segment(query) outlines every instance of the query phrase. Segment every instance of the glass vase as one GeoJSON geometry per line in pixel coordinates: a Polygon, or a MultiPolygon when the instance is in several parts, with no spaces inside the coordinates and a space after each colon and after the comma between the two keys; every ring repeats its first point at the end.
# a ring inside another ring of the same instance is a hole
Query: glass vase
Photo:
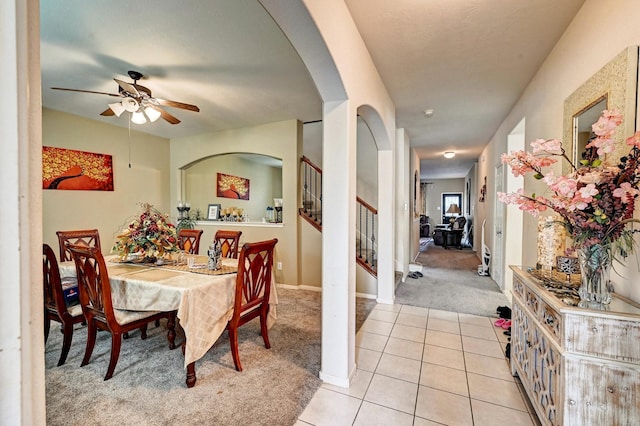
{"type": "Polygon", "coordinates": [[[610,250],[606,247],[598,244],[593,245],[578,250],[578,256],[581,275],[581,284],[579,290],[580,301],[578,306],[585,308],[603,310],[607,310],[611,299],[610,276],[612,258],[610,250]]]}

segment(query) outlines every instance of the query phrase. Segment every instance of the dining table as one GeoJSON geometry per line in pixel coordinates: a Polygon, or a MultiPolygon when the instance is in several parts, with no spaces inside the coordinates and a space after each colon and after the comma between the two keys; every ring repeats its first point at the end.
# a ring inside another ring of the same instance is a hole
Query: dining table
{"type": "MultiPolygon", "coordinates": [[[[192,266],[175,262],[155,263],[145,263],[127,262],[117,255],[106,255],[105,260],[110,281],[113,306],[118,309],[140,311],[168,311],[177,310],[177,317],[185,335],[185,342],[183,347],[187,386],[192,387],[196,384],[195,362],[202,358],[223,333],[233,312],[238,259],[222,259],[221,266],[214,270],[207,269],[207,256],[198,256],[192,266]]],[[[272,279],[269,305],[268,328],[273,325],[277,317],[276,311],[277,299],[275,280],[272,279]]],[[[61,278],[76,277],[75,263],[67,261],[59,264],[61,278]]]]}

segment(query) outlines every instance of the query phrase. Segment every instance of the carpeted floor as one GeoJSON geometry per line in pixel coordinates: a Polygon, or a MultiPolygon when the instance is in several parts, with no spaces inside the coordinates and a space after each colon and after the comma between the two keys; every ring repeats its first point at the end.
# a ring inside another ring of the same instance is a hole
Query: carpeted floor
{"type": "MultiPolygon", "coordinates": [[[[77,325],[66,365],[56,367],[62,343],[62,336],[54,322],[46,346],[46,377],[47,425],[164,425],[175,424],[210,425],[293,425],[321,383],[318,377],[320,366],[321,297],[317,292],[279,289],[278,320],[269,332],[272,349],[265,349],[259,333],[259,321],[253,321],[240,329],[240,354],[244,372],[235,371],[226,332],[203,359],[196,363],[198,380],[194,388],[186,389],[181,349],[168,350],[164,323],[158,328],[150,326],[147,340],[139,340],[139,332],[134,332],[129,340],[124,341],[113,379],[102,381],[108,365],[111,338],[108,333],[100,332],[90,363],[80,369],[86,338],[86,329],[77,325]]],[[[374,300],[357,298],[356,321],[358,328],[375,305],[374,300]]]]}
{"type": "Polygon", "coordinates": [[[454,249],[445,250],[440,246],[435,246],[431,240],[421,246],[421,251],[416,259],[416,263],[422,264],[422,277],[415,279],[407,277],[405,281],[399,284],[396,290],[396,303],[485,316],[495,316],[497,306],[509,305],[508,300],[491,277],[481,276],[477,274],[478,267],[481,263],[476,252],[469,249],[458,250],[454,249]]]}

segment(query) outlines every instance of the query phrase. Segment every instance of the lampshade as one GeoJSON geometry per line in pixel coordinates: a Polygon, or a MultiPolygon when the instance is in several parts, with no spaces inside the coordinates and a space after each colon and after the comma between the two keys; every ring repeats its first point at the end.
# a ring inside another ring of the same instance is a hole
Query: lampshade
{"type": "Polygon", "coordinates": [[[147,116],[151,122],[155,122],[161,115],[161,113],[157,110],[151,107],[146,107],[144,111],[144,112],[147,116]]]}
{"type": "Polygon", "coordinates": [[[134,99],[129,97],[125,97],[122,101],[122,105],[126,111],[130,112],[134,112],[138,111],[139,107],[139,106],[138,102],[134,99]]]}
{"type": "Polygon", "coordinates": [[[109,108],[114,112],[117,117],[118,117],[125,111],[125,107],[121,103],[117,102],[119,103],[113,103],[109,104],[109,108]]]}
{"type": "Polygon", "coordinates": [[[132,115],[131,121],[136,124],[145,124],[147,121],[143,113],[139,111],[135,112],[132,115]]]}
{"type": "Polygon", "coordinates": [[[451,151],[448,151],[444,153],[444,157],[448,159],[453,158],[455,156],[455,152],[451,151]]]}
{"type": "Polygon", "coordinates": [[[450,204],[450,205],[446,212],[448,214],[460,214],[461,212],[461,211],[458,205],[454,203],[455,204],[450,204]]]}

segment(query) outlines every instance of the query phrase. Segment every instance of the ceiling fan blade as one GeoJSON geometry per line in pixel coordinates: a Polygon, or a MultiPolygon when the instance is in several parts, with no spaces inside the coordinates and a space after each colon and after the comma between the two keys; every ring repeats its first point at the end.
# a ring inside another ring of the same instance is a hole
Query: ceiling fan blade
{"type": "Polygon", "coordinates": [[[118,79],[114,79],[118,84],[122,90],[138,97],[140,96],[140,94],[133,84],[122,81],[118,79]]]}
{"type": "Polygon", "coordinates": [[[104,116],[111,116],[115,115],[114,111],[110,108],[108,108],[99,115],[104,116]]]}
{"type": "Polygon", "coordinates": [[[199,112],[200,110],[197,106],[180,102],[162,99],[158,98],[154,98],[157,102],[157,103],[161,105],[184,109],[196,112],[199,112]]]}
{"type": "Polygon", "coordinates": [[[179,119],[162,109],[154,105],[150,104],[149,107],[150,107],[159,112],[160,112],[161,116],[163,119],[171,124],[177,124],[181,122],[179,119]]]}
{"type": "Polygon", "coordinates": [[[51,89],[55,90],[70,91],[84,93],[98,94],[110,96],[115,97],[123,97],[121,96],[123,95],[110,93],[93,91],[77,89],[63,88],[55,87],[51,87],[51,89]]]}

